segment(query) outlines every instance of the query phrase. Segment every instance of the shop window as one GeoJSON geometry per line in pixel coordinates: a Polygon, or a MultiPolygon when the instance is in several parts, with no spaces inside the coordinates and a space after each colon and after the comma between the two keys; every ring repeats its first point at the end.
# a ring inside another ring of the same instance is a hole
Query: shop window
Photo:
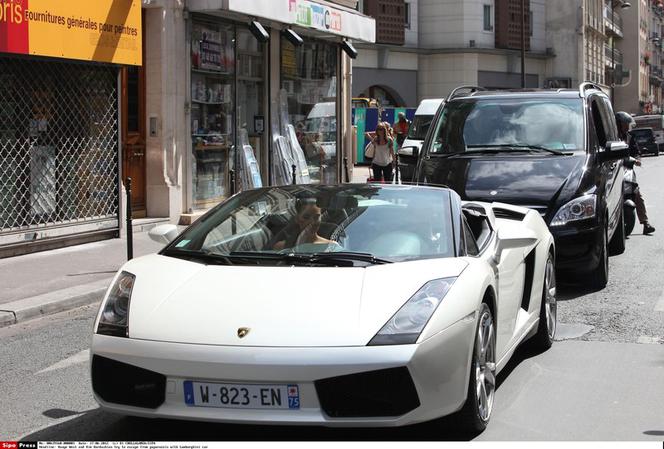
{"type": "Polygon", "coordinates": [[[232,156],[230,152],[234,142],[234,111],[235,39],[234,27],[230,25],[201,22],[195,22],[192,29],[191,44],[191,124],[193,157],[192,172],[193,204],[194,208],[205,208],[211,206],[224,199],[230,191],[228,175],[232,156]]]}
{"type": "Polygon", "coordinates": [[[338,47],[331,43],[309,41],[295,48],[287,39],[281,39],[281,86],[287,101],[280,107],[288,109],[282,112],[281,117],[288,117],[288,123],[282,123],[281,134],[293,140],[292,145],[298,145],[303,150],[311,183],[337,183],[337,109],[338,87],[337,79],[338,47]]]}

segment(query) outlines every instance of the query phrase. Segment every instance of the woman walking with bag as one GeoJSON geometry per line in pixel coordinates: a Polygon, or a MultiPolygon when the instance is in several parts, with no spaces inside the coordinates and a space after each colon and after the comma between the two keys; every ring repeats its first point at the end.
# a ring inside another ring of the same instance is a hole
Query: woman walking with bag
{"type": "Polygon", "coordinates": [[[392,137],[388,135],[387,130],[384,123],[379,122],[375,132],[375,136],[365,149],[365,157],[372,158],[371,168],[373,172],[373,181],[379,181],[382,179],[386,182],[391,182],[392,178],[392,165],[394,161],[393,142],[392,137]]]}

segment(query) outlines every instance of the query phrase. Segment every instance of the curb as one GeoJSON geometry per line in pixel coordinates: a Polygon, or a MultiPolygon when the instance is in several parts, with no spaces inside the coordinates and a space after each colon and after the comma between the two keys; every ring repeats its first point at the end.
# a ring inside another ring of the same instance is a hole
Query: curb
{"type": "Polygon", "coordinates": [[[0,304],[0,327],[4,327],[47,315],[69,310],[96,302],[102,299],[113,278],[109,278],[89,283],[67,288],[36,296],[2,304],[0,304]]]}

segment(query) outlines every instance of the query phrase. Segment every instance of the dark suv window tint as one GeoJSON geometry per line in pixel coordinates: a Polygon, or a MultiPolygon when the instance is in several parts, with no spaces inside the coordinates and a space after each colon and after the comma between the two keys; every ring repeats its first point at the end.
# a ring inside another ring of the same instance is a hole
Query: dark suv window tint
{"type": "Polygon", "coordinates": [[[607,135],[605,126],[605,122],[602,111],[601,106],[601,100],[597,98],[592,100],[591,106],[591,110],[595,132],[598,140],[599,145],[603,148],[605,147],[607,140],[607,135]]]}
{"type": "Polygon", "coordinates": [[[607,138],[612,141],[616,141],[620,140],[618,134],[614,113],[608,98],[604,97],[603,100],[604,109],[606,116],[606,122],[607,138]]]}

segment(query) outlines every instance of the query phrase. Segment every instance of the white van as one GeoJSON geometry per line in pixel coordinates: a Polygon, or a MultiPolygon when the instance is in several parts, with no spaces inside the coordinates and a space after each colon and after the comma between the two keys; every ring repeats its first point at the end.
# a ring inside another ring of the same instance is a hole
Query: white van
{"type": "Polygon", "coordinates": [[[420,149],[433,118],[439,107],[444,101],[444,99],[427,99],[422,100],[415,112],[414,118],[409,128],[407,137],[402,145],[404,147],[411,146],[415,146],[420,149]]]}

